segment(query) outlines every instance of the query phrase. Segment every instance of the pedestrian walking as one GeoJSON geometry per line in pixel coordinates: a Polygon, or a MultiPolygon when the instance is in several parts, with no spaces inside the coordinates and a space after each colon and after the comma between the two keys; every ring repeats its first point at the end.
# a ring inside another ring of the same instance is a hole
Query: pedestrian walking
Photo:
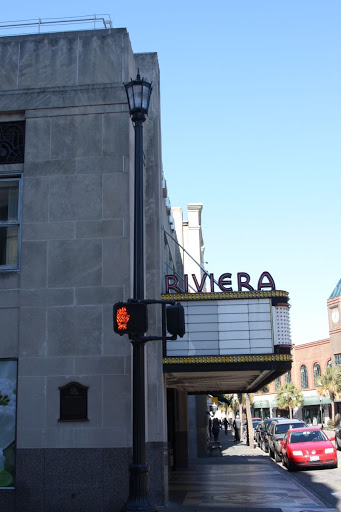
{"type": "Polygon", "coordinates": [[[240,440],[240,433],[241,421],[239,417],[240,416],[237,416],[233,423],[234,433],[235,437],[235,441],[233,442],[239,442],[240,440]]]}
{"type": "Polygon", "coordinates": [[[225,435],[227,435],[228,425],[228,421],[226,417],[225,417],[223,421],[225,430],[225,435]]]}
{"type": "Polygon", "coordinates": [[[219,434],[220,430],[220,426],[218,418],[214,418],[213,420],[212,431],[214,437],[214,441],[217,442],[218,442],[219,434]]]}

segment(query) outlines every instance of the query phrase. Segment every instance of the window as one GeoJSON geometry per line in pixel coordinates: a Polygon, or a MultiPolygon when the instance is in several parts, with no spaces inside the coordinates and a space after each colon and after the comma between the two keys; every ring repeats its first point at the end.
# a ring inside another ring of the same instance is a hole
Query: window
{"type": "Polygon", "coordinates": [[[17,269],[19,264],[19,250],[20,228],[20,177],[12,178],[6,177],[8,178],[0,178],[0,270],[9,269],[17,269]]]}
{"type": "Polygon", "coordinates": [[[275,384],[275,390],[278,391],[278,390],[281,386],[281,380],[279,376],[277,379],[276,377],[275,384]]]}
{"type": "Polygon", "coordinates": [[[335,359],[335,365],[340,366],[341,364],[341,354],[339,353],[340,354],[336,354],[334,355],[335,359]]]}
{"type": "Polygon", "coordinates": [[[331,358],[327,363],[327,367],[331,367],[332,365],[331,358]]]}
{"type": "Polygon", "coordinates": [[[319,364],[317,363],[315,363],[313,367],[314,382],[314,386],[316,389],[317,385],[317,380],[321,375],[321,369],[319,364]]]}
{"type": "Polygon", "coordinates": [[[281,434],[286,433],[289,429],[294,428],[299,428],[304,427],[306,426],[304,422],[300,423],[299,422],[297,423],[278,423],[275,429],[276,434],[281,434]]]}
{"type": "Polygon", "coordinates": [[[308,380],[307,369],[305,365],[302,365],[300,370],[301,376],[301,388],[303,389],[307,389],[308,387],[308,380]]]}
{"type": "Polygon", "coordinates": [[[290,383],[291,381],[291,373],[289,370],[285,375],[285,383],[290,383]]]}
{"type": "Polygon", "coordinates": [[[24,163],[25,134],[25,121],[12,121],[8,122],[0,122],[0,164],[5,164],[24,163]]]}

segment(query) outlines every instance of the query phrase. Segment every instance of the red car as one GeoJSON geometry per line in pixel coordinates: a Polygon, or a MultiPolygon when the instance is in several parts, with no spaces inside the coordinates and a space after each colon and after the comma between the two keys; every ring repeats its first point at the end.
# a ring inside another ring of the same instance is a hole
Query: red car
{"type": "Polygon", "coordinates": [[[282,460],[283,465],[290,471],[303,467],[328,466],[332,468],[337,468],[338,463],[337,454],[337,450],[331,441],[335,441],[335,437],[328,438],[324,431],[319,428],[313,427],[306,427],[304,428],[290,429],[281,442],[282,460]]]}

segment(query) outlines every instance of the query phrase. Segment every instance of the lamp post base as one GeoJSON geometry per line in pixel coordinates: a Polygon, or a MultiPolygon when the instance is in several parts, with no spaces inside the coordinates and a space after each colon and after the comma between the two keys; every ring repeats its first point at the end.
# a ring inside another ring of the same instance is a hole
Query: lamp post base
{"type": "Polygon", "coordinates": [[[121,512],[131,512],[135,511],[152,512],[157,512],[156,506],[150,501],[149,494],[148,474],[149,470],[149,465],[145,464],[131,464],[129,467],[130,474],[129,485],[129,495],[127,503],[123,507],[121,512]]]}

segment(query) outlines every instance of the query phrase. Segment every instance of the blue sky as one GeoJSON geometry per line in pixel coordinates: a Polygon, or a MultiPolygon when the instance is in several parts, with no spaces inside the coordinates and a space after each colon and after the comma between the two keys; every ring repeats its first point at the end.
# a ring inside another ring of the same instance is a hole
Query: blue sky
{"type": "Polygon", "coordinates": [[[203,233],[206,249],[207,270],[216,276],[229,271],[235,280],[237,272],[248,272],[255,287],[262,270],[270,272],[278,288],[290,293],[292,338],[296,345],[328,337],[327,299],[341,277],[340,195],[341,139],[341,0],[214,0],[210,3],[199,0],[100,2],[79,1],[50,3],[34,0],[30,2],[8,3],[2,7],[1,21],[75,16],[108,13],[115,28],[128,28],[134,52],[158,52],[161,75],[163,164],[172,205],[185,207],[190,202],[203,202],[203,233]]]}

